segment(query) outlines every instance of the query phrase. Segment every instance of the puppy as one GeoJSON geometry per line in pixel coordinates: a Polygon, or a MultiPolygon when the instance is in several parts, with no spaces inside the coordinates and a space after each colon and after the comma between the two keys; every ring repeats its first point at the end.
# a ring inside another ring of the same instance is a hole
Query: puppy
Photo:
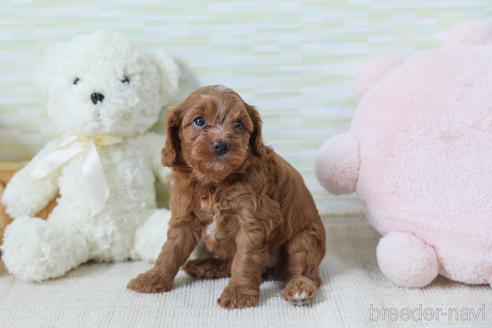
{"type": "Polygon", "coordinates": [[[167,120],[167,141],[162,153],[162,164],[172,169],[171,209],[172,215],[169,226],[167,240],[153,268],[130,281],[127,288],[144,293],[165,292],[171,289],[176,274],[200,240],[216,256],[206,259],[190,260],[184,266],[184,270],[193,277],[209,279],[232,277],[217,302],[224,308],[241,308],[254,306],[258,303],[260,286],[263,277],[286,280],[283,297],[292,304],[301,305],[312,302],[320,283],[319,266],[325,254],[325,231],[313,200],[299,173],[262,141],[262,122],[256,109],[244,102],[236,92],[221,86],[207,86],[196,90],[181,104],[170,111],[167,120]]]}

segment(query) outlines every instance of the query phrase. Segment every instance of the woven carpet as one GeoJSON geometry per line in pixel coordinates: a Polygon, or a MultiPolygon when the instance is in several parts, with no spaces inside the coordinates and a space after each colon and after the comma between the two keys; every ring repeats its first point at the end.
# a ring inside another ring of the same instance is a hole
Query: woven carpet
{"type": "Polygon", "coordinates": [[[243,310],[224,310],[215,303],[226,283],[226,279],[210,281],[195,281],[180,272],[176,280],[174,289],[166,294],[142,295],[126,290],[125,285],[129,279],[150,267],[149,263],[131,262],[115,264],[90,263],[82,266],[62,278],[38,284],[26,283],[15,279],[0,268],[0,328],[30,327],[196,327],[321,327],[462,327],[492,327],[492,292],[488,286],[468,286],[439,278],[429,287],[422,289],[410,289],[398,288],[384,278],[377,268],[375,254],[378,236],[361,215],[329,217],[325,219],[328,238],[328,252],[321,269],[324,282],[313,306],[293,307],[281,298],[281,282],[262,283],[260,303],[257,307],[243,310]]]}

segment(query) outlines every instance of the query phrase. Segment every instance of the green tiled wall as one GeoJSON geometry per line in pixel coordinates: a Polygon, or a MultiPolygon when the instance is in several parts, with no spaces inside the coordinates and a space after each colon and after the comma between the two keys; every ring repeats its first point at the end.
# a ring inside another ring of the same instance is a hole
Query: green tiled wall
{"type": "Polygon", "coordinates": [[[199,85],[220,83],[237,89],[248,102],[259,107],[265,122],[265,140],[301,171],[322,212],[356,210],[359,206],[355,196],[339,197],[331,196],[318,185],[313,173],[313,158],[320,143],[330,135],[347,128],[356,105],[351,89],[351,81],[369,57],[392,51],[407,56],[418,50],[436,46],[436,35],[460,20],[492,16],[492,0],[392,1],[373,0],[317,1],[286,0],[282,1],[182,0],[107,0],[63,1],[59,0],[19,1],[1,0],[0,5],[0,160],[28,159],[56,132],[47,120],[44,109],[44,102],[36,82],[34,69],[45,49],[57,41],[67,39],[78,33],[102,29],[120,31],[144,47],[165,47],[178,58],[187,71],[181,97],[199,85]]]}

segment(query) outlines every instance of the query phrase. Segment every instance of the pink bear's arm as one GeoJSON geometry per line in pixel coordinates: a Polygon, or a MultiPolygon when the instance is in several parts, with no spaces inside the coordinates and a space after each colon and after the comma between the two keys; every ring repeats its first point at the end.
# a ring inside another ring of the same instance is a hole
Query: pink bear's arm
{"type": "Polygon", "coordinates": [[[315,165],[315,169],[317,177],[322,186],[334,194],[345,194],[354,192],[359,173],[360,164],[359,151],[359,144],[349,131],[335,136],[325,141],[318,151],[318,154],[315,165]]]}

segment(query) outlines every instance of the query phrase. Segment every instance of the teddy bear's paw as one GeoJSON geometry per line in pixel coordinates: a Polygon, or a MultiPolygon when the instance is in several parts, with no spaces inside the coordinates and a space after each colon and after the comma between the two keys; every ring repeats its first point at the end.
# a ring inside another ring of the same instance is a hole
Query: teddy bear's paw
{"type": "Polygon", "coordinates": [[[2,246],[2,258],[8,271],[15,276],[27,281],[40,281],[61,276],[71,269],[88,259],[88,248],[86,240],[72,227],[68,225],[56,225],[44,220],[28,217],[20,217],[10,224],[5,231],[4,242],[2,246]]]}
{"type": "Polygon", "coordinates": [[[26,197],[22,194],[19,194],[16,189],[9,186],[5,191],[2,197],[2,203],[5,208],[5,212],[12,218],[16,218],[28,215],[34,214],[35,210],[32,200],[26,197]]]}
{"type": "Polygon", "coordinates": [[[377,260],[380,269],[385,276],[399,286],[408,287],[424,287],[431,283],[437,276],[439,272],[439,268],[436,251],[433,248],[412,234],[399,232],[391,232],[380,240],[377,249],[377,260]]]}
{"type": "Polygon", "coordinates": [[[151,215],[145,223],[136,230],[134,246],[131,253],[131,258],[135,260],[141,260],[149,262],[153,262],[157,258],[166,239],[168,225],[170,217],[170,211],[166,209],[158,209],[151,215]]]}

